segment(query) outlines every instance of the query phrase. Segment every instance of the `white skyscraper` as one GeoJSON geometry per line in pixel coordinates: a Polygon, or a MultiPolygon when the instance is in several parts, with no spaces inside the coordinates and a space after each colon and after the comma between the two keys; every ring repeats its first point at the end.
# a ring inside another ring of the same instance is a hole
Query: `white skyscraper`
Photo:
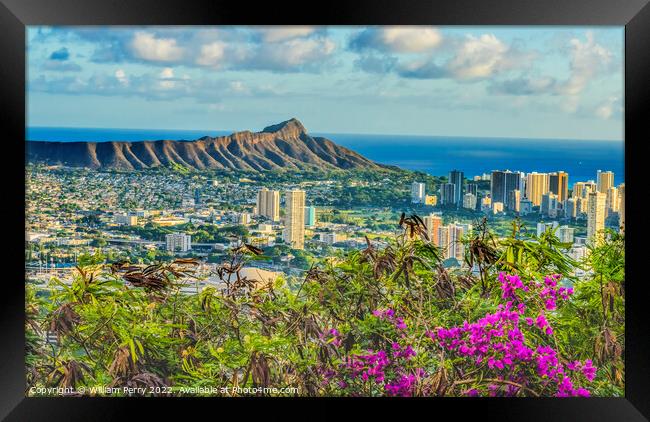
{"type": "Polygon", "coordinates": [[[268,218],[275,222],[275,221],[279,221],[280,195],[278,191],[271,191],[266,188],[262,188],[258,193],[257,198],[257,214],[268,218]]]}
{"type": "Polygon", "coordinates": [[[304,249],[305,225],[305,191],[299,190],[292,190],[285,193],[285,220],[284,241],[289,244],[295,249],[304,249]]]}
{"type": "Polygon", "coordinates": [[[574,241],[574,233],[575,229],[567,226],[560,226],[558,230],[557,231],[557,235],[560,241],[564,243],[571,243],[571,245],[574,241]]]}
{"type": "Polygon", "coordinates": [[[464,259],[464,245],[462,242],[462,238],[464,234],[464,226],[457,223],[449,224],[450,248],[452,252],[452,256],[462,263],[464,259]]]}
{"type": "Polygon", "coordinates": [[[411,188],[411,194],[412,202],[415,203],[424,203],[425,201],[425,184],[423,183],[417,182],[413,182],[411,188]]]}
{"type": "Polygon", "coordinates": [[[477,201],[477,196],[471,193],[466,193],[463,197],[463,208],[474,210],[476,209],[477,201]]]}
{"type": "Polygon", "coordinates": [[[191,236],[183,233],[172,233],[166,235],[166,247],[167,251],[173,252],[177,251],[182,252],[188,252],[191,248],[191,236]]]}
{"type": "Polygon", "coordinates": [[[542,195],[542,199],[540,207],[540,213],[547,216],[552,217],[557,217],[558,201],[557,195],[550,192],[548,192],[542,195]]]}
{"type": "Polygon", "coordinates": [[[606,194],[599,192],[591,192],[588,197],[587,216],[587,239],[591,242],[596,242],[601,238],[601,234],[604,229],[604,225],[606,210],[606,194]]]}
{"type": "Polygon", "coordinates": [[[439,247],[440,247],[443,253],[443,257],[446,259],[451,258],[455,258],[462,263],[464,259],[464,245],[462,242],[463,235],[471,230],[471,225],[456,223],[452,223],[446,226],[440,226],[438,230],[439,247]]]}
{"type": "Polygon", "coordinates": [[[537,235],[538,237],[545,233],[547,231],[555,231],[558,227],[559,225],[557,221],[552,221],[554,222],[547,223],[541,222],[537,223],[536,230],[537,235]]]}
{"type": "Polygon", "coordinates": [[[577,217],[579,204],[577,203],[582,199],[573,197],[567,200],[565,204],[564,215],[566,218],[570,218],[573,219],[577,217]]]}
{"type": "Polygon", "coordinates": [[[623,232],[625,227],[625,184],[621,184],[618,189],[619,191],[619,221],[620,231],[623,232]]]}

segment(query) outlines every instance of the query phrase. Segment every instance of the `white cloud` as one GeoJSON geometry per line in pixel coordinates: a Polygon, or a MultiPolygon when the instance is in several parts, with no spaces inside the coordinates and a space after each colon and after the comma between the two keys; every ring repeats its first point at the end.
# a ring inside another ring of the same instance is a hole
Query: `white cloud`
{"type": "Polygon", "coordinates": [[[456,54],[447,65],[449,71],[456,78],[462,80],[483,79],[491,76],[501,70],[510,67],[510,60],[507,55],[510,48],[506,45],[493,34],[484,34],[479,37],[468,35],[460,47],[456,54]]]}
{"type": "Polygon", "coordinates": [[[386,53],[419,53],[430,52],[440,46],[443,40],[441,33],[437,28],[428,26],[386,26],[365,29],[355,34],[350,40],[350,48],[355,51],[374,50],[386,53]]]}
{"type": "Polygon", "coordinates": [[[197,64],[203,66],[215,66],[219,65],[222,61],[224,57],[225,43],[220,41],[216,41],[211,43],[203,45],[200,50],[200,54],[196,61],[197,64]]]}
{"type": "MultiPolygon", "coordinates": [[[[446,43],[448,47],[446,50],[451,50],[451,56],[445,59],[441,59],[431,54],[423,53],[415,57],[399,60],[398,64],[391,66],[401,77],[416,79],[436,79],[447,78],[462,82],[470,82],[483,80],[508,71],[530,67],[535,57],[535,53],[521,51],[512,45],[508,45],[492,34],[484,34],[480,36],[467,35],[461,39],[448,39],[446,43]]],[[[403,50],[408,46],[411,52],[423,51],[435,44],[431,36],[429,45],[425,42],[404,43],[403,50]]],[[[405,34],[413,35],[409,32],[401,33],[398,37],[396,34],[394,40],[406,40],[405,34]]],[[[360,49],[360,43],[364,42],[361,37],[354,41],[353,48],[360,49]]],[[[539,89],[536,85],[529,89],[539,89]]],[[[424,36],[421,40],[427,40],[424,36]]]]}
{"type": "Polygon", "coordinates": [[[191,78],[187,75],[177,75],[179,69],[164,68],[154,73],[148,72],[137,74],[127,74],[122,69],[109,73],[95,73],[87,78],[81,77],[64,76],[50,77],[43,75],[31,81],[29,91],[74,95],[93,95],[123,97],[136,97],[154,101],[164,101],[177,100],[181,98],[189,98],[201,104],[210,104],[221,103],[224,99],[233,98],[240,98],[244,96],[279,97],[285,98],[292,93],[280,90],[273,86],[265,84],[257,84],[253,81],[245,81],[206,77],[191,78]],[[127,84],[121,82],[128,79],[127,84]]]}
{"type": "Polygon", "coordinates": [[[130,46],[135,57],[144,60],[158,62],[172,62],[180,60],[183,56],[184,51],[182,47],[178,46],[176,40],[172,38],[156,38],[153,34],[141,31],[135,33],[131,42],[130,46]]]}
{"type": "Polygon", "coordinates": [[[380,37],[384,45],[394,52],[409,53],[418,53],[432,50],[439,46],[442,41],[442,34],[435,28],[429,27],[395,26],[381,28],[380,37]]]}
{"type": "Polygon", "coordinates": [[[174,72],[172,68],[167,67],[162,70],[159,75],[160,80],[159,83],[160,87],[164,89],[169,89],[174,88],[175,84],[174,77],[174,72]]]}
{"type": "Polygon", "coordinates": [[[611,96],[607,100],[596,107],[594,113],[597,117],[601,119],[606,120],[610,119],[617,111],[621,111],[622,107],[620,105],[620,99],[615,96],[611,96]]]}
{"type": "Polygon", "coordinates": [[[317,29],[311,26],[279,26],[277,27],[266,27],[258,29],[262,36],[263,41],[272,43],[302,37],[306,37],[315,33],[317,29]]]}
{"type": "Polygon", "coordinates": [[[584,42],[577,38],[571,39],[570,44],[570,50],[571,62],[570,64],[571,74],[569,78],[560,88],[561,93],[569,95],[578,95],[583,91],[592,79],[605,70],[612,60],[612,53],[600,44],[596,43],[593,32],[587,30],[586,35],[586,41],[584,42]]]}
{"type": "Polygon", "coordinates": [[[315,69],[320,64],[332,55],[336,47],[335,43],[331,40],[327,38],[296,38],[276,44],[268,45],[262,44],[255,50],[251,51],[243,64],[245,68],[260,69],[266,69],[276,71],[294,71],[310,69],[315,69]]]}
{"type": "Polygon", "coordinates": [[[124,70],[123,69],[119,69],[115,71],[115,78],[117,79],[119,83],[126,86],[127,84],[128,86],[129,81],[124,70]]]}
{"type": "Polygon", "coordinates": [[[164,68],[160,73],[160,77],[164,79],[169,79],[174,77],[174,72],[172,68],[168,67],[166,68],[164,68]]]}
{"type": "Polygon", "coordinates": [[[239,81],[233,81],[229,83],[231,90],[234,92],[246,92],[247,90],[243,82],[239,81]]]}
{"type": "Polygon", "coordinates": [[[286,48],[277,50],[278,55],[286,60],[289,64],[296,65],[304,64],[306,61],[317,59],[321,57],[330,55],[335,49],[335,43],[328,39],[293,39],[285,43],[286,48]]]}

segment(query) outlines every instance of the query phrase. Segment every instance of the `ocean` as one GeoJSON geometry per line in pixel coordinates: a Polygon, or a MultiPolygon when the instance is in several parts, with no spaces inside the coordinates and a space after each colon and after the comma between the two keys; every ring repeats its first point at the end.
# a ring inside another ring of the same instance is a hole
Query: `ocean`
{"type": "MultiPolygon", "coordinates": [[[[452,169],[462,170],[468,178],[498,169],[528,172],[549,172],[562,170],[569,173],[569,186],[578,181],[595,180],[597,170],[612,170],[615,174],[615,184],[624,183],[624,142],[596,140],[568,140],[546,139],[450,137],[428,136],[375,135],[313,133],[313,136],[323,136],[376,162],[397,166],[405,169],[421,171],[437,176],[445,175],[452,169]]],[[[27,140],[61,141],[65,142],[80,141],[134,141],[168,139],[175,140],[193,140],[206,135],[213,136],[229,135],[231,131],[131,129],[130,129],[28,127],[27,140]]]]}

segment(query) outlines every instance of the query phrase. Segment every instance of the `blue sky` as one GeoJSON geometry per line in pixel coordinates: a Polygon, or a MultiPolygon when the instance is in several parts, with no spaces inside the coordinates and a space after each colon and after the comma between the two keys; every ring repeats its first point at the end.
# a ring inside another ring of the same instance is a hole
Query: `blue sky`
{"type": "Polygon", "coordinates": [[[28,126],[235,130],[261,130],[264,126],[296,116],[312,132],[623,140],[623,27],[446,27],[414,26],[388,27],[310,27],[306,26],[254,27],[28,27],[28,126]]]}

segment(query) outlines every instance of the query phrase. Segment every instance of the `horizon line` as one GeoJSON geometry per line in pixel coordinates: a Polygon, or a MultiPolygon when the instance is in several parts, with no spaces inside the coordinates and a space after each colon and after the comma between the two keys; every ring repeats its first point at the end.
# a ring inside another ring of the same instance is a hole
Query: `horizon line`
{"type": "MultiPolygon", "coordinates": [[[[463,135],[443,135],[396,133],[371,133],[347,132],[307,131],[306,134],[323,135],[348,135],[371,136],[402,136],[428,138],[450,138],[473,139],[518,140],[523,139],[557,141],[581,141],[604,142],[620,142],[624,143],[625,139],[602,139],[553,137],[549,138],[541,137],[503,136],[485,136],[463,135]]],[[[238,130],[226,129],[201,129],[157,128],[137,128],[115,127],[75,126],[33,126],[25,125],[26,131],[30,129],[87,129],[110,130],[141,131],[168,131],[217,132],[222,132],[230,134],[247,131],[257,133],[261,132],[264,128],[254,131],[247,129],[238,130]]],[[[37,141],[64,142],[44,139],[24,139],[27,141],[37,141]]],[[[77,142],[119,142],[120,140],[95,141],[89,140],[87,141],[74,141],[77,142]]],[[[210,136],[207,133],[202,136],[210,136]]]]}

